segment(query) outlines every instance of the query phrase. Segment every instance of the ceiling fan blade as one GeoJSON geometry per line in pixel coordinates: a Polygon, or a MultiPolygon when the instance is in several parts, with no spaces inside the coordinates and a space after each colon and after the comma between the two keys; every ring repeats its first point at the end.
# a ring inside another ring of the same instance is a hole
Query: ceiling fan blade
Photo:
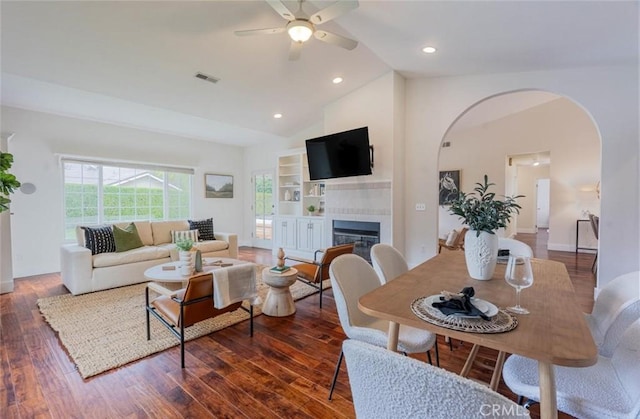
{"type": "Polygon", "coordinates": [[[303,45],[303,43],[302,42],[298,42],[292,41],[291,44],[289,54],[289,60],[291,61],[295,61],[299,59],[303,45]]]}
{"type": "Polygon", "coordinates": [[[285,32],[287,28],[281,27],[279,28],[256,29],[252,30],[246,30],[234,31],[235,35],[240,36],[264,35],[276,34],[285,32]]]}
{"type": "Polygon", "coordinates": [[[359,5],[358,0],[346,0],[342,1],[338,1],[327,7],[317,12],[309,17],[309,21],[314,24],[319,25],[326,22],[338,17],[352,10],[356,9],[359,5]]]}
{"type": "Polygon", "coordinates": [[[348,50],[352,50],[357,47],[358,43],[357,41],[348,38],[332,33],[320,30],[316,30],[314,33],[315,38],[321,41],[344,48],[348,50]]]}
{"type": "Polygon", "coordinates": [[[280,15],[285,19],[291,21],[296,19],[295,15],[279,0],[266,0],[267,3],[280,15]]]}

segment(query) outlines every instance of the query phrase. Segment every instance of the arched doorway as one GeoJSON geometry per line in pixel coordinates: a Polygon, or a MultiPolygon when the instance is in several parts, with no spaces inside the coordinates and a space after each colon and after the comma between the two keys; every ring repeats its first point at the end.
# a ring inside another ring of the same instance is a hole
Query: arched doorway
{"type": "MultiPolygon", "coordinates": [[[[536,214],[535,184],[540,179],[549,178],[549,235],[547,249],[572,252],[576,250],[576,220],[583,219],[587,212],[600,214],[600,204],[596,189],[600,176],[601,149],[599,132],[590,116],[577,104],[568,98],[536,89],[504,93],[486,98],[474,104],[461,114],[449,128],[443,138],[439,155],[439,171],[458,171],[460,179],[460,190],[468,192],[487,174],[490,181],[496,184],[495,191],[499,194],[511,195],[521,193],[528,195],[520,204],[527,206],[520,215],[521,223],[517,218],[509,230],[500,232],[501,235],[512,236],[519,232],[530,232],[537,224],[533,218],[536,214]],[[545,170],[532,171],[533,167],[549,165],[545,170]],[[527,183],[520,182],[527,176],[527,183]]],[[[438,212],[439,223],[438,234],[442,238],[452,229],[461,227],[459,220],[449,213],[447,205],[441,205],[438,212]]]]}

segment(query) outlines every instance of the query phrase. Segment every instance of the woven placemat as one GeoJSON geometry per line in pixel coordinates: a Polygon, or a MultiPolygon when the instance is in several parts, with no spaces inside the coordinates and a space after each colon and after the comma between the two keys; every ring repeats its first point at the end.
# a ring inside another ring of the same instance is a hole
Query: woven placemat
{"type": "Polygon", "coordinates": [[[517,327],[518,323],[517,318],[504,310],[500,309],[496,315],[489,320],[485,320],[481,318],[465,318],[453,315],[444,315],[438,308],[432,307],[430,302],[426,300],[430,297],[419,297],[411,303],[411,308],[414,314],[421,319],[435,325],[455,330],[474,333],[502,333],[512,330],[517,327]]]}

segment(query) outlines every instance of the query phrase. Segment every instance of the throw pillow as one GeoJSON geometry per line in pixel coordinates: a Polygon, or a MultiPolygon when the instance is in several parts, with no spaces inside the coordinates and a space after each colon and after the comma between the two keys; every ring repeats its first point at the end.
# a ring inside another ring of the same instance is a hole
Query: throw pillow
{"type": "Polygon", "coordinates": [[[208,218],[208,219],[196,221],[188,220],[189,225],[191,230],[197,229],[199,232],[198,241],[211,240],[216,240],[214,233],[213,223],[212,218],[208,218]]]}
{"type": "Polygon", "coordinates": [[[455,230],[452,230],[447,237],[446,241],[446,245],[449,246],[453,246],[457,237],[459,233],[455,230]]]}
{"type": "Polygon", "coordinates": [[[128,226],[123,229],[115,225],[113,227],[113,236],[114,234],[116,252],[122,252],[133,249],[138,248],[143,246],[143,244],[136,227],[134,223],[130,223],[128,226]]]}
{"type": "Polygon", "coordinates": [[[196,228],[195,230],[177,231],[171,230],[171,235],[172,243],[176,243],[178,241],[188,239],[192,241],[192,242],[196,242],[198,237],[198,231],[196,228]]]}
{"type": "Polygon", "coordinates": [[[111,226],[101,226],[97,227],[80,227],[84,230],[85,240],[85,247],[91,250],[92,255],[102,253],[115,252],[116,250],[113,231],[111,226]]]}

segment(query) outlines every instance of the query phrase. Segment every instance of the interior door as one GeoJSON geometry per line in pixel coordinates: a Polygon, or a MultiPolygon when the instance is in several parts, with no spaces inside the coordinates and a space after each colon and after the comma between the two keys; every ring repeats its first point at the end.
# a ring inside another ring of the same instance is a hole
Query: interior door
{"type": "Polygon", "coordinates": [[[536,183],[537,196],[536,197],[536,224],[537,228],[549,228],[550,197],[550,179],[538,179],[536,183]]]}
{"type": "Polygon", "coordinates": [[[252,245],[255,247],[270,249],[272,248],[273,232],[273,219],[274,213],[273,190],[273,179],[274,177],[272,172],[255,172],[253,177],[254,193],[254,202],[253,206],[254,212],[254,230],[252,234],[252,245]]]}

